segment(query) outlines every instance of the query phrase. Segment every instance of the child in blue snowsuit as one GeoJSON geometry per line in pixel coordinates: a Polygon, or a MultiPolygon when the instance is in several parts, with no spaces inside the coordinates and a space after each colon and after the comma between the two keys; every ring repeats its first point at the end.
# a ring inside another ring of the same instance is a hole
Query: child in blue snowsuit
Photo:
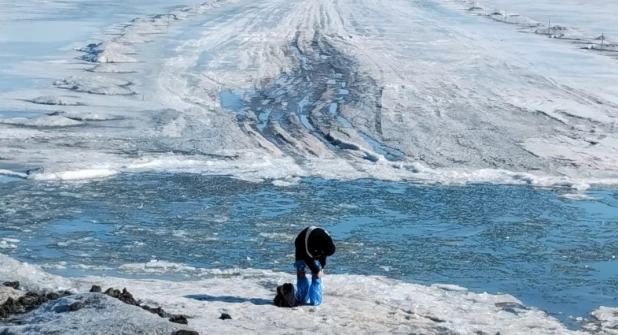
{"type": "Polygon", "coordinates": [[[294,265],[297,271],[297,288],[295,294],[297,304],[303,304],[316,306],[321,304],[322,298],[321,278],[323,275],[323,270],[326,264],[326,257],[334,254],[335,250],[335,246],[329,234],[324,229],[311,226],[305,229],[298,235],[295,241],[295,257],[296,261],[294,265]],[[306,273],[306,267],[310,268],[312,275],[312,281],[310,286],[306,273]]]}

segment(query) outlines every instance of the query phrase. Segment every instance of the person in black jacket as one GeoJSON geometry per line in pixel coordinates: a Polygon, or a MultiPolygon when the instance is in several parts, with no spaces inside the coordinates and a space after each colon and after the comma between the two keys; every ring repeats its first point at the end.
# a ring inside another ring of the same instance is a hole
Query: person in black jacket
{"type": "Polygon", "coordinates": [[[296,261],[294,265],[297,271],[297,282],[296,299],[298,304],[307,304],[316,306],[321,304],[322,300],[321,278],[322,278],[327,256],[333,255],[336,249],[331,237],[324,229],[311,226],[300,232],[295,241],[295,257],[296,261]],[[310,268],[312,275],[312,281],[310,286],[309,281],[306,275],[306,267],[310,268]]]}

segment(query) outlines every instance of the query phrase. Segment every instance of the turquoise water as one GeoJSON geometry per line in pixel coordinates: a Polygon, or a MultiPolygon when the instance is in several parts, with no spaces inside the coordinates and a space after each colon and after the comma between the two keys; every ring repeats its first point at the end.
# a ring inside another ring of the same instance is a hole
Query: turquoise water
{"type": "Polygon", "coordinates": [[[571,326],[569,316],[584,316],[601,305],[616,306],[618,238],[618,193],[610,190],[594,190],[587,193],[596,200],[577,201],[560,198],[561,191],[497,185],[472,185],[463,187],[427,186],[369,180],[346,181],[303,179],[296,186],[278,187],[268,183],[249,183],[225,177],[210,177],[188,174],[138,174],[87,183],[60,184],[4,180],[0,185],[0,238],[18,238],[17,248],[0,250],[16,258],[38,264],[67,262],[67,269],[48,270],[63,275],[118,274],[117,270],[96,271],[71,268],[79,263],[116,269],[122,264],[148,261],[154,258],[204,268],[259,268],[291,272],[294,236],[306,225],[318,225],[326,228],[336,240],[338,249],[327,265],[327,272],[364,275],[381,275],[422,284],[453,283],[478,291],[510,293],[530,306],[546,310],[571,326]]]}

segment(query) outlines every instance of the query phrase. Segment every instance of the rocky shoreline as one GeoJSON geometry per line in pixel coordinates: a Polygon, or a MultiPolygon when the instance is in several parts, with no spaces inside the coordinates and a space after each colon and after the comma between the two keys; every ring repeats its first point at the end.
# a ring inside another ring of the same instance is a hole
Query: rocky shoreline
{"type": "MultiPolygon", "coordinates": [[[[4,283],[0,286],[0,333],[13,334],[10,329],[1,329],[4,326],[28,327],[28,315],[40,309],[50,309],[58,314],[63,313],[73,313],[84,309],[103,310],[109,308],[104,304],[110,297],[127,305],[136,307],[165,319],[171,323],[182,325],[188,325],[188,319],[186,315],[168,313],[160,307],[153,307],[143,304],[137,299],[125,288],[121,291],[111,287],[103,292],[100,286],[93,285],[88,294],[79,294],[68,291],[48,292],[21,291],[19,281],[9,281],[4,283]]],[[[197,331],[186,329],[175,329],[167,332],[162,328],[160,334],[185,335],[199,335],[197,331]]],[[[87,322],[87,319],[82,319],[87,322]]]]}

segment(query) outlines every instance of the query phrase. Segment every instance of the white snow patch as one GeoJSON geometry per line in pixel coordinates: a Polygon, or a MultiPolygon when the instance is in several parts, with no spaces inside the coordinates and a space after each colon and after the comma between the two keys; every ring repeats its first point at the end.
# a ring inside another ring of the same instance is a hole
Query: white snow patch
{"type": "Polygon", "coordinates": [[[127,63],[136,62],[137,60],[127,55],[136,52],[128,46],[112,41],[106,41],[96,44],[89,44],[87,47],[79,48],[76,50],[87,53],[79,58],[90,62],[105,63],[127,63]]]}
{"type": "Polygon", "coordinates": [[[431,287],[433,287],[444,290],[449,291],[458,291],[462,292],[467,291],[467,289],[463,287],[457,285],[451,284],[432,284],[431,287]]]}
{"type": "Polygon", "coordinates": [[[616,43],[591,43],[587,48],[587,49],[591,49],[605,51],[618,52],[618,44],[616,43]]]}
{"type": "Polygon", "coordinates": [[[287,178],[273,180],[272,183],[275,186],[282,187],[286,187],[298,185],[300,181],[300,178],[296,177],[285,177],[287,178]]]}
{"type": "Polygon", "coordinates": [[[539,26],[542,24],[530,18],[529,17],[507,12],[508,11],[494,11],[487,15],[490,18],[494,20],[506,23],[520,25],[528,27],[534,27],[539,26]]]}
{"type": "Polygon", "coordinates": [[[89,44],[86,47],[78,48],[75,50],[87,53],[100,53],[107,50],[125,54],[130,53],[135,53],[135,50],[123,44],[112,41],[105,41],[105,42],[89,44]]]}

